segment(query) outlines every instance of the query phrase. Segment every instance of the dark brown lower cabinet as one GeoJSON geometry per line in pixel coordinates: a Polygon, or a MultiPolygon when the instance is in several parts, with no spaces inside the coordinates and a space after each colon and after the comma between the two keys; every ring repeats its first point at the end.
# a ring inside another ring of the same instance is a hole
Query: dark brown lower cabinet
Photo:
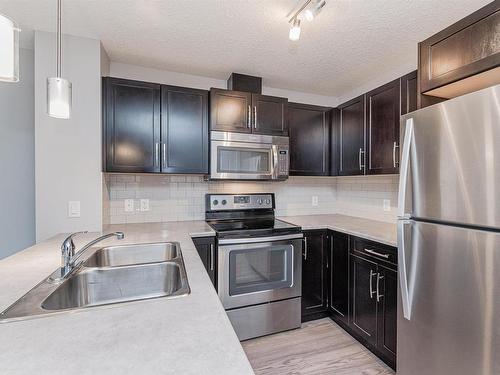
{"type": "Polygon", "coordinates": [[[377,270],[377,265],[376,263],[351,254],[351,288],[352,306],[351,329],[369,343],[375,346],[377,342],[377,303],[374,286],[376,284],[377,270]]]}
{"type": "Polygon", "coordinates": [[[396,270],[379,265],[378,269],[379,279],[380,293],[377,314],[377,348],[389,361],[395,364],[396,358],[397,330],[397,289],[398,291],[397,272],[396,270]]]}
{"type": "Polygon", "coordinates": [[[198,237],[192,239],[195,245],[197,251],[200,257],[215,288],[217,288],[216,280],[217,268],[217,255],[215,239],[214,237],[198,237]]]}
{"type": "Polygon", "coordinates": [[[304,238],[302,264],[302,321],[307,321],[327,316],[328,298],[327,268],[328,246],[327,232],[323,230],[304,231],[304,238]]]}
{"type": "Polygon", "coordinates": [[[329,275],[330,281],[329,285],[330,293],[330,301],[329,310],[333,319],[340,324],[349,325],[349,237],[347,234],[338,232],[329,232],[330,255],[329,266],[329,275]]]}
{"type": "Polygon", "coordinates": [[[397,249],[380,243],[330,230],[304,230],[304,242],[302,276],[302,318],[303,322],[328,316],[350,334],[395,370],[396,364],[397,320],[397,295],[398,287],[397,276],[397,249]]]}

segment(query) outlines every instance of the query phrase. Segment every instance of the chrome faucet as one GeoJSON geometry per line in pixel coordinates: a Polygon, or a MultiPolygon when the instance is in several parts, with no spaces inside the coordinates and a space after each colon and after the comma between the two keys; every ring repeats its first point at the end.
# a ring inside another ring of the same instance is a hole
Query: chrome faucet
{"type": "Polygon", "coordinates": [[[53,282],[61,282],[69,276],[75,268],[81,264],[76,262],[86,250],[90,247],[101,241],[110,237],[115,236],[120,240],[124,238],[124,232],[114,232],[98,237],[87,244],[75,253],[75,246],[72,238],[77,235],[87,233],[87,231],[83,231],[70,234],[63,242],[61,246],[61,267],[52,274],[49,279],[53,282]]]}

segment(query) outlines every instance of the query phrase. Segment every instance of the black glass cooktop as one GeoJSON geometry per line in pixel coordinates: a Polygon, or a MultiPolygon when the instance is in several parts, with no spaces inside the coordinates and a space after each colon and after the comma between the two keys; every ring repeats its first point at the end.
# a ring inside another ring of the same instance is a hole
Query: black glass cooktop
{"type": "Polygon", "coordinates": [[[278,233],[287,232],[296,232],[300,231],[300,227],[277,219],[235,219],[233,220],[224,220],[216,221],[210,220],[206,222],[216,231],[219,236],[229,236],[227,235],[236,236],[247,237],[278,233]]]}

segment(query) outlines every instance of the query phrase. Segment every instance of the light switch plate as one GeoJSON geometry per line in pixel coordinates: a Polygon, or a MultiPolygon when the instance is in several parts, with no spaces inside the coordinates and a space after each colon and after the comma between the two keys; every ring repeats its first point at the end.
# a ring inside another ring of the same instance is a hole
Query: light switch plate
{"type": "Polygon", "coordinates": [[[386,211],[391,211],[391,201],[388,199],[384,199],[383,202],[383,210],[386,211]]]}
{"type": "Polygon", "coordinates": [[[140,211],[149,211],[150,209],[149,199],[140,199],[140,211]]]}
{"type": "Polygon", "coordinates": [[[124,202],[124,211],[127,212],[133,212],[134,210],[134,200],[132,199],[125,199],[124,202]]]}
{"type": "Polygon", "coordinates": [[[312,206],[318,206],[318,196],[312,196],[312,206]]]}
{"type": "Polygon", "coordinates": [[[77,218],[81,216],[81,208],[80,201],[69,201],[68,204],[68,217],[71,218],[77,218]]]}

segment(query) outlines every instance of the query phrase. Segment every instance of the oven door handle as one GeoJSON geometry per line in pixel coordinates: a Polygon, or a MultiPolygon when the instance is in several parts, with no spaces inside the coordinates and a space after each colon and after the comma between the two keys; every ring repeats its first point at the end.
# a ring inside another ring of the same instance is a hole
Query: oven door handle
{"type": "Polygon", "coordinates": [[[264,242],[271,242],[283,240],[298,239],[304,238],[302,233],[298,233],[296,234],[284,235],[280,236],[260,237],[246,238],[224,239],[219,239],[219,245],[236,244],[261,243],[264,242]]]}

